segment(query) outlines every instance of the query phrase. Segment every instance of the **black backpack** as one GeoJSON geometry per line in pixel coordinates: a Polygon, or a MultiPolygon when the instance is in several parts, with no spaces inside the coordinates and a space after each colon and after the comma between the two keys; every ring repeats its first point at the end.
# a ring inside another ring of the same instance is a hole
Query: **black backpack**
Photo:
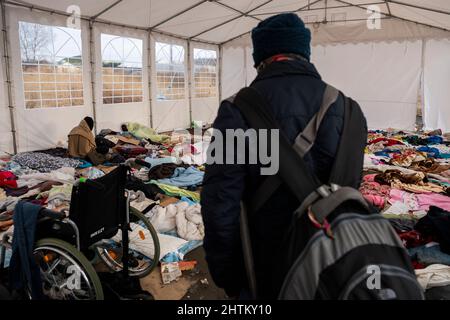
{"type": "MultiPolygon", "coordinates": [[[[255,193],[255,197],[242,203],[241,218],[241,237],[249,287],[254,298],[258,298],[248,222],[258,217],[252,215],[257,212],[283,182],[298,199],[300,205],[294,213],[282,250],[281,270],[276,270],[275,278],[266,280],[274,282],[279,291],[278,299],[376,299],[380,300],[405,299],[424,299],[423,291],[418,283],[408,255],[400,240],[388,221],[369,205],[357,189],[361,180],[361,171],[367,134],[364,116],[358,104],[327,84],[319,111],[296,138],[293,147],[280,129],[279,152],[280,165],[278,174],[266,178],[255,193]],[[309,169],[302,158],[313,145],[322,120],[330,106],[337,100],[340,93],[345,100],[344,125],[340,143],[328,182],[323,184],[309,169]]],[[[234,99],[234,103],[240,110],[251,128],[272,130],[281,128],[270,114],[268,103],[254,88],[249,87],[241,90],[234,99]]]]}

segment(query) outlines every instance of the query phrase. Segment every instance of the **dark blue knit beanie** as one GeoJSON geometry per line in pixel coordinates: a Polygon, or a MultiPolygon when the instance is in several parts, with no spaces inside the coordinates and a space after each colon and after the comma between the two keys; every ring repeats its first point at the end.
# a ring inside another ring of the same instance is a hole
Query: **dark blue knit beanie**
{"type": "Polygon", "coordinates": [[[253,53],[253,57],[256,67],[264,60],[274,55],[282,53],[291,53],[298,54],[309,60],[311,51],[310,47],[311,37],[310,29],[306,28],[304,23],[296,14],[290,13],[286,13],[273,16],[259,23],[252,31],[253,53]]]}

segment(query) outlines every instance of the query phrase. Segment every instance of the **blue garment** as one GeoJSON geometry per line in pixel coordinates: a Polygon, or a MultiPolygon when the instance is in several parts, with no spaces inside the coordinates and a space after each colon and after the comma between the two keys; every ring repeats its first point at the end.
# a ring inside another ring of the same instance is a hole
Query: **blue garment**
{"type": "Polygon", "coordinates": [[[402,153],[398,150],[391,150],[385,149],[385,150],[374,152],[375,157],[376,156],[380,156],[390,158],[389,153],[402,153]]]}
{"type": "Polygon", "coordinates": [[[416,260],[421,263],[425,265],[438,264],[450,265],[450,255],[442,252],[439,245],[436,245],[428,247],[424,245],[419,247],[408,249],[408,252],[412,259],[416,260]]]}
{"type": "Polygon", "coordinates": [[[190,205],[194,205],[199,203],[198,202],[191,200],[191,199],[184,196],[183,195],[180,199],[180,201],[186,202],[190,205]]]}
{"type": "MultiPolygon", "coordinates": [[[[205,227],[204,247],[209,268],[215,283],[226,290],[228,295],[236,297],[246,284],[246,274],[241,252],[240,233],[240,202],[255,192],[266,177],[260,176],[260,165],[217,164],[206,165],[201,198],[202,214],[205,227]]],[[[251,86],[260,92],[269,102],[270,111],[280,125],[289,141],[293,143],[296,137],[317,112],[322,102],[325,85],[313,64],[302,60],[274,62],[261,71],[251,86]]],[[[277,257],[267,260],[267,252],[278,253],[292,219],[292,214],[299,205],[298,200],[283,184],[256,214],[251,231],[255,266],[258,270],[256,275],[259,293],[264,297],[275,299],[278,293],[269,280],[279,268],[277,257]]],[[[337,101],[331,105],[322,122],[314,145],[304,158],[310,170],[316,174],[321,181],[328,181],[340,140],[344,119],[344,99],[340,94],[337,101]]],[[[226,129],[249,129],[238,108],[228,99],[221,103],[213,128],[222,132],[224,138],[226,129]]]]}
{"type": "Polygon", "coordinates": [[[152,166],[150,167],[153,167],[161,164],[170,163],[176,163],[177,159],[175,157],[171,157],[157,158],[146,157],[144,160],[152,166]]]}
{"type": "Polygon", "coordinates": [[[83,159],[79,158],[76,159],[82,163],[76,168],[81,169],[88,168],[93,166],[92,163],[89,162],[83,159]]]}
{"type": "Polygon", "coordinates": [[[31,288],[31,295],[33,299],[42,299],[43,296],[40,270],[33,256],[33,251],[35,240],[35,233],[38,214],[42,207],[25,201],[19,201],[15,208],[13,217],[14,225],[14,230],[12,248],[13,252],[10,262],[11,282],[14,289],[22,289],[28,286],[31,288]]]}
{"type": "Polygon", "coordinates": [[[440,153],[439,149],[432,147],[426,146],[422,146],[416,149],[421,152],[426,152],[428,155],[428,157],[431,157],[445,159],[450,159],[450,154],[448,154],[440,153]]]}
{"type": "Polygon", "coordinates": [[[181,187],[196,186],[201,184],[203,180],[204,176],[204,172],[192,167],[185,168],[181,167],[176,168],[172,177],[170,178],[156,180],[160,183],[181,187]]]}
{"type": "Polygon", "coordinates": [[[435,136],[431,136],[427,138],[426,139],[428,145],[439,144],[441,144],[443,142],[443,138],[441,136],[433,135],[435,136]]]}

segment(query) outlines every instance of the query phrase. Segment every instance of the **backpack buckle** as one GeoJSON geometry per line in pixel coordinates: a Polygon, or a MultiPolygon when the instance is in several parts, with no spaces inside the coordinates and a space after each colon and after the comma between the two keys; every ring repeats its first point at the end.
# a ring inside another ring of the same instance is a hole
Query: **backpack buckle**
{"type": "Polygon", "coordinates": [[[316,218],[314,214],[311,209],[311,206],[309,206],[308,209],[308,217],[315,228],[322,229],[325,233],[330,239],[334,239],[334,237],[333,233],[331,229],[331,225],[328,221],[327,219],[324,219],[323,223],[320,223],[316,218]]]}

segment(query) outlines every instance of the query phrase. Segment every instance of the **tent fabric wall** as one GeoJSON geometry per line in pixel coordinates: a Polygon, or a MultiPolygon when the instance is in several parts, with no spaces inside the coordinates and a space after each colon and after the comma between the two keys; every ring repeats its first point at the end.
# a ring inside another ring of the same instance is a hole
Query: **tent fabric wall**
{"type": "Polygon", "coordinates": [[[420,83],[421,69],[422,41],[411,42],[373,43],[347,44],[336,46],[314,46],[312,52],[312,61],[316,66],[323,79],[357,101],[360,105],[367,119],[369,127],[378,129],[395,128],[413,130],[416,122],[417,105],[420,83]]]}
{"type": "Polygon", "coordinates": [[[222,87],[222,98],[223,100],[237,93],[240,89],[246,85],[246,80],[247,76],[246,69],[246,51],[245,47],[237,46],[229,46],[227,45],[223,47],[222,66],[222,79],[221,83],[222,87]]]}
{"type": "Polygon", "coordinates": [[[0,156],[13,153],[13,141],[11,129],[10,116],[10,112],[8,106],[7,88],[7,84],[5,80],[5,75],[3,41],[3,33],[0,33],[0,40],[2,45],[0,51],[2,59],[2,63],[0,65],[0,80],[2,84],[0,87],[0,150],[0,156]]]}
{"type": "MultiPolygon", "coordinates": [[[[335,86],[359,102],[368,120],[368,125],[372,128],[387,128],[414,129],[417,110],[417,102],[420,88],[422,41],[403,41],[401,42],[375,42],[354,44],[350,43],[339,45],[320,45],[312,47],[312,61],[325,81],[335,86]]],[[[256,73],[253,67],[251,40],[249,36],[246,40],[240,39],[235,42],[224,45],[224,65],[222,86],[225,98],[238,92],[240,88],[251,83],[256,73]],[[239,59],[246,53],[246,67],[238,63],[239,59]]]]}
{"type": "Polygon", "coordinates": [[[152,99],[153,103],[152,107],[153,119],[153,128],[159,132],[168,131],[174,129],[186,128],[190,126],[189,119],[188,83],[187,60],[187,42],[176,38],[164,36],[165,35],[151,34],[151,42],[152,68],[153,72],[151,80],[152,91],[152,99]],[[179,100],[157,100],[156,97],[157,94],[155,52],[155,42],[161,42],[174,44],[182,46],[184,49],[184,53],[185,87],[185,99],[179,100]]]}
{"type": "Polygon", "coordinates": [[[96,120],[98,129],[108,128],[114,130],[120,130],[121,123],[128,122],[137,122],[150,127],[150,111],[148,93],[148,71],[147,73],[148,63],[147,50],[148,36],[146,32],[139,30],[127,28],[123,28],[101,24],[94,24],[95,63],[95,86],[96,90],[95,94],[96,104],[96,120]],[[135,102],[111,104],[104,104],[102,93],[102,68],[101,35],[102,33],[116,36],[136,38],[142,40],[142,70],[143,68],[142,77],[143,98],[142,102],[135,102]]]}
{"type": "MultiPolygon", "coordinates": [[[[192,99],[191,100],[192,120],[199,121],[206,123],[212,123],[216,116],[219,104],[218,90],[216,90],[218,96],[212,97],[196,98],[194,94],[194,82],[193,75],[194,57],[193,52],[194,48],[211,50],[215,50],[217,53],[217,59],[219,56],[219,50],[218,46],[204,44],[196,42],[191,42],[190,48],[191,52],[190,57],[191,57],[190,61],[192,68],[190,75],[191,79],[191,87],[190,87],[192,99]]],[[[219,70],[220,66],[218,62],[216,68],[217,72],[216,85],[218,86],[219,81],[218,80],[219,70]]]]}
{"type": "Polygon", "coordinates": [[[80,106],[53,108],[26,109],[24,99],[22,71],[21,70],[21,57],[19,40],[19,21],[23,21],[45,25],[66,26],[66,18],[58,15],[52,15],[43,13],[33,12],[24,9],[7,7],[7,20],[11,54],[12,78],[14,97],[18,152],[34,150],[44,149],[67,144],[67,135],[71,128],[78,124],[82,118],[88,115],[92,116],[92,99],[90,85],[88,53],[89,44],[87,36],[88,32],[87,23],[82,22],[81,26],[82,30],[81,34],[83,62],[83,81],[84,105],[80,106]]]}
{"type": "Polygon", "coordinates": [[[424,67],[424,125],[425,129],[429,129],[440,128],[446,132],[450,132],[450,49],[450,39],[442,40],[430,40],[426,42],[425,52],[424,67]]]}

